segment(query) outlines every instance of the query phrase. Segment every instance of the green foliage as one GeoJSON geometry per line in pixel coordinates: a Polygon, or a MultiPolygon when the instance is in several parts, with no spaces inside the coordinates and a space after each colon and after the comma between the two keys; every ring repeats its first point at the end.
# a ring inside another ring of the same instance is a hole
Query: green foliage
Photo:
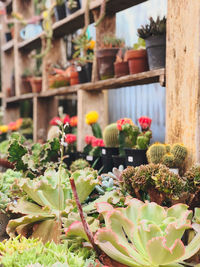
{"type": "Polygon", "coordinates": [[[105,35],[103,39],[103,44],[102,42],[103,47],[108,48],[119,48],[123,47],[125,42],[124,39],[121,39],[116,37],[112,35],[105,35]]]}
{"type": "Polygon", "coordinates": [[[196,166],[192,166],[184,175],[184,177],[186,184],[186,191],[193,193],[196,193],[200,191],[200,165],[194,165],[196,166]]]}
{"type": "Polygon", "coordinates": [[[24,172],[25,176],[27,176],[31,178],[34,178],[41,174],[45,171],[47,167],[53,166],[55,165],[51,160],[57,159],[60,151],[60,145],[59,140],[55,138],[42,145],[42,144],[37,143],[32,145],[30,148],[24,144],[25,140],[18,133],[11,137],[10,144],[8,151],[8,159],[9,161],[14,163],[16,170],[24,172]]]}
{"type": "Polygon", "coordinates": [[[192,241],[186,247],[181,240],[185,230],[194,228],[191,223],[192,215],[192,211],[188,211],[188,207],[183,204],[177,204],[168,209],[160,206],[155,203],[144,203],[136,199],[133,199],[129,201],[127,208],[121,208],[115,209],[107,203],[98,203],[97,208],[98,212],[104,217],[105,227],[98,230],[95,236],[95,241],[102,251],[116,261],[127,266],[164,267],[180,266],[200,249],[200,232],[197,232],[192,241]]]}
{"type": "Polygon", "coordinates": [[[91,38],[88,38],[88,36],[86,32],[84,35],[81,35],[77,37],[74,41],[75,47],[75,52],[73,56],[73,58],[77,60],[82,65],[88,62],[93,62],[94,53],[93,50],[89,49],[91,40],[91,38]]]}
{"type": "Polygon", "coordinates": [[[139,37],[138,40],[138,42],[134,44],[133,49],[136,50],[145,49],[145,40],[139,37]]]}
{"type": "Polygon", "coordinates": [[[96,138],[102,138],[102,133],[101,128],[99,124],[100,123],[94,123],[91,125],[93,134],[96,138]]]}
{"type": "Polygon", "coordinates": [[[9,140],[6,140],[0,143],[0,151],[1,157],[7,156],[7,154],[9,146],[9,140]]]}
{"type": "Polygon", "coordinates": [[[106,147],[119,147],[119,142],[118,138],[119,132],[117,128],[117,123],[112,123],[105,127],[104,131],[103,132],[103,139],[106,147]]]}
{"type": "Polygon", "coordinates": [[[70,168],[71,172],[76,172],[74,171],[85,169],[86,167],[90,167],[89,163],[85,160],[83,159],[77,159],[79,160],[75,160],[71,165],[70,168]]]}
{"type": "Polygon", "coordinates": [[[162,161],[164,165],[168,166],[169,168],[173,168],[174,164],[174,162],[175,158],[173,154],[169,152],[170,153],[166,153],[163,157],[162,161]]]}
{"type": "Polygon", "coordinates": [[[44,245],[42,242],[37,239],[28,239],[19,236],[15,238],[0,243],[0,251],[2,255],[1,262],[4,267],[15,267],[38,266],[43,266],[48,267],[55,266],[53,267],[63,266],[76,267],[74,266],[87,267],[86,263],[89,261],[94,262],[95,257],[94,252],[86,248],[81,247],[77,250],[73,251],[68,245],[67,243],[61,244],[49,243],[49,242],[44,245]]]}
{"type": "Polygon", "coordinates": [[[148,24],[144,26],[140,26],[142,27],[137,30],[138,32],[138,36],[143,39],[145,39],[151,36],[162,35],[166,33],[166,19],[164,16],[161,20],[159,16],[158,16],[156,20],[156,22],[151,16],[149,19],[149,24],[148,24]]]}

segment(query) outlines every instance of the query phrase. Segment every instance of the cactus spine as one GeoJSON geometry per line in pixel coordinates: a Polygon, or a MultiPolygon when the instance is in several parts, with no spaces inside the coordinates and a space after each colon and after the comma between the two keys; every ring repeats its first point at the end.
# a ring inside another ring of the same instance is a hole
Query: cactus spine
{"type": "Polygon", "coordinates": [[[171,153],[166,153],[163,157],[162,162],[163,164],[170,168],[173,168],[174,166],[174,161],[175,159],[173,154],[171,153]]]}
{"type": "Polygon", "coordinates": [[[178,167],[182,164],[185,159],[187,155],[187,149],[183,144],[177,143],[173,145],[171,149],[171,152],[174,156],[174,162],[177,167],[178,167]]]}
{"type": "Polygon", "coordinates": [[[158,143],[154,143],[156,144],[151,145],[148,150],[147,152],[147,156],[149,163],[152,163],[157,164],[162,162],[162,159],[163,157],[166,153],[166,148],[164,144],[158,143]]]}
{"type": "Polygon", "coordinates": [[[105,127],[103,134],[103,139],[106,147],[118,147],[119,145],[118,137],[119,133],[117,127],[117,123],[113,123],[105,127]]]}

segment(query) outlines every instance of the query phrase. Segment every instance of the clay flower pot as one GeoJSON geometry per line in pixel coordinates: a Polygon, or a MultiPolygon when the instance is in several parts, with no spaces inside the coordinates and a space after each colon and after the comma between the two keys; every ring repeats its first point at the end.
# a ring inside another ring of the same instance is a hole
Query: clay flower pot
{"type": "Polygon", "coordinates": [[[115,62],[114,64],[115,76],[116,78],[119,77],[125,76],[129,74],[129,69],[128,62],[126,61],[122,62],[115,62]]]}
{"type": "Polygon", "coordinates": [[[107,49],[103,49],[97,50],[97,58],[99,74],[100,79],[103,80],[108,79],[114,77],[114,64],[116,57],[116,55],[119,49],[117,48],[105,48],[107,49]]]}
{"type": "Polygon", "coordinates": [[[70,83],[69,78],[66,77],[66,76],[58,74],[54,75],[49,75],[48,81],[49,83],[49,88],[57,88],[62,87],[69,86],[70,83]]]}
{"type": "Polygon", "coordinates": [[[33,77],[29,78],[29,80],[32,88],[32,92],[35,93],[40,93],[42,89],[42,77],[33,77]]]}
{"type": "Polygon", "coordinates": [[[72,72],[71,71],[70,80],[70,85],[74,85],[79,84],[79,81],[78,72],[76,71],[72,72]]]}
{"type": "Polygon", "coordinates": [[[147,53],[145,49],[142,49],[138,50],[128,50],[126,53],[126,57],[128,61],[129,68],[130,74],[134,74],[147,71],[148,70],[147,53]]]}

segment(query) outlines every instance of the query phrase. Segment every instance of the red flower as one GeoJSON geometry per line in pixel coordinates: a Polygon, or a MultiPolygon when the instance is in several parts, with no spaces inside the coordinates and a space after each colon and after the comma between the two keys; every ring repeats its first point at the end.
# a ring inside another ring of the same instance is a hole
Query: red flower
{"type": "Polygon", "coordinates": [[[67,134],[65,137],[65,141],[69,144],[74,144],[72,143],[76,142],[77,138],[76,135],[72,134],[67,134]]]}
{"type": "Polygon", "coordinates": [[[91,145],[93,140],[95,137],[93,136],[86,136],[85,138],[85,142],[87,145],[91,145]]]}
{"type": "Polygon", "coordinates": [[[66,123],[70,123],[70,116],[68,115],[67,114],[63,120],[63,124],[65,125],[66,123]]]}
{"type": "Polygon", "coordinates": [[[70,126],[73,127],[77,127],[78,119],[78,117],[76,116],[74,116],[70,118],[70,126]]]}
{"type": "Polygon", "coordinates": [[[92,147],[104,147],[105,145],[103,139],[97,138],[94,137],[92,141],[92,147]]]}
{"type": "Polygon", "coordinates": [[[144,130],[148,130],[149,129],[151,125],[152,119],[148,117],[143,116],[138,119],[140,125],[143,131],[144,130]]]}
{"type": "Polygon", "coordinates": [[[131,119],[129,118],[123,118],[117,121],[117,127],[120,132],[122,129],[122,125],[127,124],[129,124],[134,125],[131,119]]]}
{"type": "Polygon", "coordinates": [[[12,131],[14,131],[18,130],[18,126],[17,122],[10,122],[8,125],[8,129],[12,131]]]}
{"type": "Polygon", "coordinates": [[[58,125],[58,121],[62,122],[61,121],[61,118],[59,117],[55,117],[50,121],[50,125],[58,126],[56,125],[58,125]]]}

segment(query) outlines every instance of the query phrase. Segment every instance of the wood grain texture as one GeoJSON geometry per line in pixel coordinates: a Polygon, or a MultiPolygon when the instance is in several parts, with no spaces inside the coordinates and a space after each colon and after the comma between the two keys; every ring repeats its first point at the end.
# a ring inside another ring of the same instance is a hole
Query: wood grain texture
{"type": "Polygon", "coordinates": [[[187,167],[191,166],[192,163],[200,162],[200,62],[199,58],[200,44],[200,1],[182,0],[168,0],[168,12],[167,35],[167,51],[166,84],[167,88],[166,93],[166,139],[167,143],[182,142],[189,148],[189,154],[187,162],[187,167]]]}

